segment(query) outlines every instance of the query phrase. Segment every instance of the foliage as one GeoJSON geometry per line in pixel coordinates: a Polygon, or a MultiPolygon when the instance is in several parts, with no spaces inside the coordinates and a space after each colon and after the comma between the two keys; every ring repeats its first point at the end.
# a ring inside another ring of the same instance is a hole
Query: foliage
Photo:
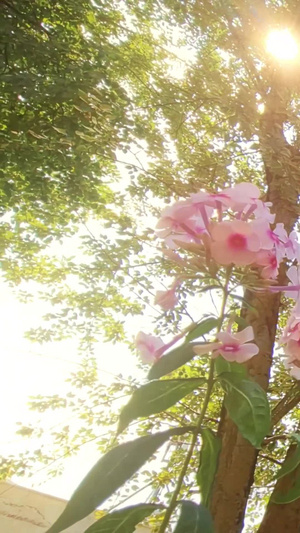
{"type": "MultiPolygon", "coordinates": [[[[106,428],[118,421],[113,401],[121,394],[135,398],[155,382],[164,388],[169,380],[209,380],[208,356],[195,357],[193,343],[220,325],[217,317],[207,317],[207,299],[198,300],[205,285],[218,297],[226,274],[200,273],[196,255],[193,251],[194,270],[160,255],[154,247],[153,218],[164,205],[204,188],[211,192],[244,180],[258,184],[277,208],[278,222],[285,222],[294,209],[292,202],[298,187],[299,115],[299,68],[278,63],[264,52],[266,33],[283,22],[291,24],[297,4],[292,1],[250,6],[249,2],[208,4],[170,0],[162,5],[154,0],[146,2],[50,2],[39,0],[21,5],[9,0],[3,2],[1,93],[1,127],[3,138],[1,157],[1,263],[8,283],[29,291],[24,281],[34,280],[44,285],[42,297],[53,305],[53,311],[27,337],[42,342],[79,335],[81,351],[89,358],[99,337],[114,342],[127,339],[126,329],[131,317],[151,309],[156,335],[177,334],[192,317],[193,329],[186,334],[185,343],[171,350],[152,367],[147,378],[157,380],[141,386],[134,380],[117,380],[109,386],[99,384],[96,369],[84,360],[81,374],[73,376],[68,398],[37,398],[31,406],[38,411],[70,408],[83,423],[81,428],[52,432],[52,443],[31,456],[27,453],[17,460],[3,457],[3,475],[26,472],[38,460],[50,465],[57,455],[74,454],[84,442],[95,439],[102,454],[113,438],[112,432],[99,436],[99,418],[106,428]],[[180,301],[174,309],[161,312],[150,307],[155,288],[180,275],[184,277],[180,301]],[[64,244],[79,231],[77,256],[65,257],[64,244]],[[175,63],[182,65],[178,77],[171,71],[175,63]],[[184,60],[174,57],[184,51],[184,60]],[[170,44],[180,44],[178,51],[170,44]]],[[[287,433],[297,430],[298,411],[292,401],[298,394],[275,352],[268,395],[274,425],[269,429],[269,412],[263,391],[247,375],[237,376],[235,365],[216,359],[216,380],[198,438],[177,501],[195,498],[199,492],[194,477],[199,465],[200,449],[208,435],[216,435],[225,385],[227,409],[242,433],[259,449],[254,484],[249,501],[250,519],[272,491],[275,474],[286,453],[287,433]]],[[[204,386],[185,396],[175,396],[159,408],[130,412],[122,426],[136,418],[147,416],[134,427],[138,438],[179,425],[194,426],[205,398],[204,386]]],[[[160,473],[145,469],[127,485],[132,493],[135,483],[149,481],[159,501],[169,501],[191,440],[171,439],[167,462],[160,473]]],[[[246,308],[252,312],[255,308],[240,292],[231,294],[228,312],[236,314],[234,329],[245,329],[246,308]]],[[[283,299],[279,324],[283,329],[290,303],[283,299]]],[[[38,427],[20,428],[24,435],[35,436],[42,432],[38,427]]],[[[149,518],[150,524],[161,522],[160,514],[149,518]]],[[[232,284],[243,285],[241,272],[232,284]]],[[[215,453],[210,478],[218,464],[215,453]]],[[[120,438],[132,437],[131,428],[120,438]]],[[[205,500],[211,490],[206,486],[205,500]]]]}

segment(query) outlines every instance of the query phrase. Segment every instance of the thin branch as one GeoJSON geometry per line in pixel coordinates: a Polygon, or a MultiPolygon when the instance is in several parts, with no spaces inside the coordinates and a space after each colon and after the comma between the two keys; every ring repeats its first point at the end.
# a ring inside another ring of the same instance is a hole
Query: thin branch
{"type": "Polygon", "coordinates": [[[283,463],[280,461],[276,459],[271,456],[265,454],[261,454],[260,452],[259,456],[268,460],[272,462],[281,466],[282,466],[283,463]]]}
{"type": "Polygon", "coordinates": [[[300,386],[297,382],[285,395],[274,408],[272,412],[272,424],[273,426],[277,425],[284,416],[290,412],[293,408],[297,406],[300,401],[300,386]]]}

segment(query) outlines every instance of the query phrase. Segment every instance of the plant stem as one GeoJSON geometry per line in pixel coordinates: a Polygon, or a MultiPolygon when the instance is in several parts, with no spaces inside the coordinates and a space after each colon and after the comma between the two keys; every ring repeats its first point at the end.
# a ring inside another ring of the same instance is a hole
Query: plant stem
{"type": "MultiPolygon", "coordinates": [[[[210,365],[209,373],[206,392],[202,407],[193,436],[192,440],[185,459],[184,463],[177,481],[176,486],[158,533],[165,533],[166,529],[168,526],[171,516],[177,505],[177,498],[180,492],[182,484],[188,468],[196,444],[207,409],[214,383],[214,361],[212,358],[210,365]]],[[[232,269],[231,267],[228,267],[226,271],[225,283],[223,289],[223,294],[220,313],[220,322],[218,328],[218,332],[220,331],[223,323],[225,313],[228,294],[228,285],[232,269]]]]}
{"type": "Polygon", "coordinates": [[[197,442],[197,438],[201,428],[203,420],[205,416],[214,382],[214,362],[212,359],[210,366],[207,389],[199,418],[198,419],[197,423],[189,449],[187,454],[173,493],[170,503],[166,511],[163,521],[159,530],[159,533],[164,533],[167,527],[171,516],[176,506],[177,502],[177,498],[180,492],[183,481],[196,444],[197,442]]]}

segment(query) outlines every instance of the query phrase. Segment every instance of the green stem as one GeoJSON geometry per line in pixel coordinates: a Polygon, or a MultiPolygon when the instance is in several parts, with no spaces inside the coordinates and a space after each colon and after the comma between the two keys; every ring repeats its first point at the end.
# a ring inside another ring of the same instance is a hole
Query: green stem
{"type": "Polygon", "coordinates": [[[163,521],[159,530],[159,533],[163,533],[165,532],[172,514],[175,509],[177,502],[177,498],[180,492],[183,481],[186,474],[189,463],[193,454],[194,448],[197,442],[198,435],[200,431],[206,412],[209,402],[211,393],[214,383],[214,360],[211,360],[209,375],[208,380],[208,384],[205,396],[200,415],[199,416],[194,434],[188,451],[182,468],[174,491],[169,505],[166,511],[163,521]]]}
{"type": "MultiPolygon", "coordinates": [[[[201,428],[208,406],[214,383],[214,361],[212,358],[210,365],[209,373],[206,392],[201,411],[197,423],[190,446],[189,448],[182,468],[177,481],[176,486],[158,533],[165,533],[166,529],[168,526],[171,516],[177,505],[177,498],[180,492],[183,481],[185,476],[197,442],[198,435],[200,432],[201,428]]],[[[218,333],[221,329],[225,313],[228,294],[228,285],[232,269],[229,266],[226,271],[225,284],[224,284],[220,315],[220,321],[218,331],[218,333]]]]}

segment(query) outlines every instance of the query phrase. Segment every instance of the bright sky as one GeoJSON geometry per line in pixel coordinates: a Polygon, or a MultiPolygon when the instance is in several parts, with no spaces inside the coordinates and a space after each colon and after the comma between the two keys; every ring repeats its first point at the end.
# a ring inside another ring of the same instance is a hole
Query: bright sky
{"type": "MultiPolygon", "coordinates": [[[[42,314],[47,310],[48,305],[40,302],[23,304],[18,301],[13,292],[7,285],[1,282],[1,292],[0,317],[2,329],[1,336],[1,377],[0,400],[2,406],[6,406],[2,413],[2,434],[0,442],[0,454],[10,453],[16,453],[20,450],[24,451],[34,443],[15,434],[17,420],[26,423],[37,417],[29,411],[27,404],[28,397],[39,394],[44,395],[63,394],[66,387],[65,381],[71,373],[79,369],[79,357],[76,353],[76,341],[72,340],[41,345],[33,343],[23,337],[26,330],[40,323],[42,314]]],[[[135,356],[131,354],[125,345],[114,346],[107,343],[98,343],[97,348],[97,354],[99,358],[99,378],[105,383],[110,381],[112,373],[127,375],[137,373],[135,356]]],[[[47,468],[43,469],[40,474],[31,478],[25,482],[27,486],[48,492],[61,497],[68,497],[74,488],[74,469],[71,465],[66,474],[58,479],[47,482],[47,468]],[[70,471],[72,475],[70,480],[70,471]]],[[[99,453],[91,457],[91,447],[84,449],[80,458],[75,458],[76,464],[76,475],[79,484],[83,476],[99,457],[99,453]]],[[[50,428],[57,419],[57,413],[41,414],[39,418],[47,417],[50,428]]],[[[68,418],[68,412],[64,412],[61,426],[65,425],[68,418]]],[[[25,479],[15,481],[22,484],[25,479]]]]}

